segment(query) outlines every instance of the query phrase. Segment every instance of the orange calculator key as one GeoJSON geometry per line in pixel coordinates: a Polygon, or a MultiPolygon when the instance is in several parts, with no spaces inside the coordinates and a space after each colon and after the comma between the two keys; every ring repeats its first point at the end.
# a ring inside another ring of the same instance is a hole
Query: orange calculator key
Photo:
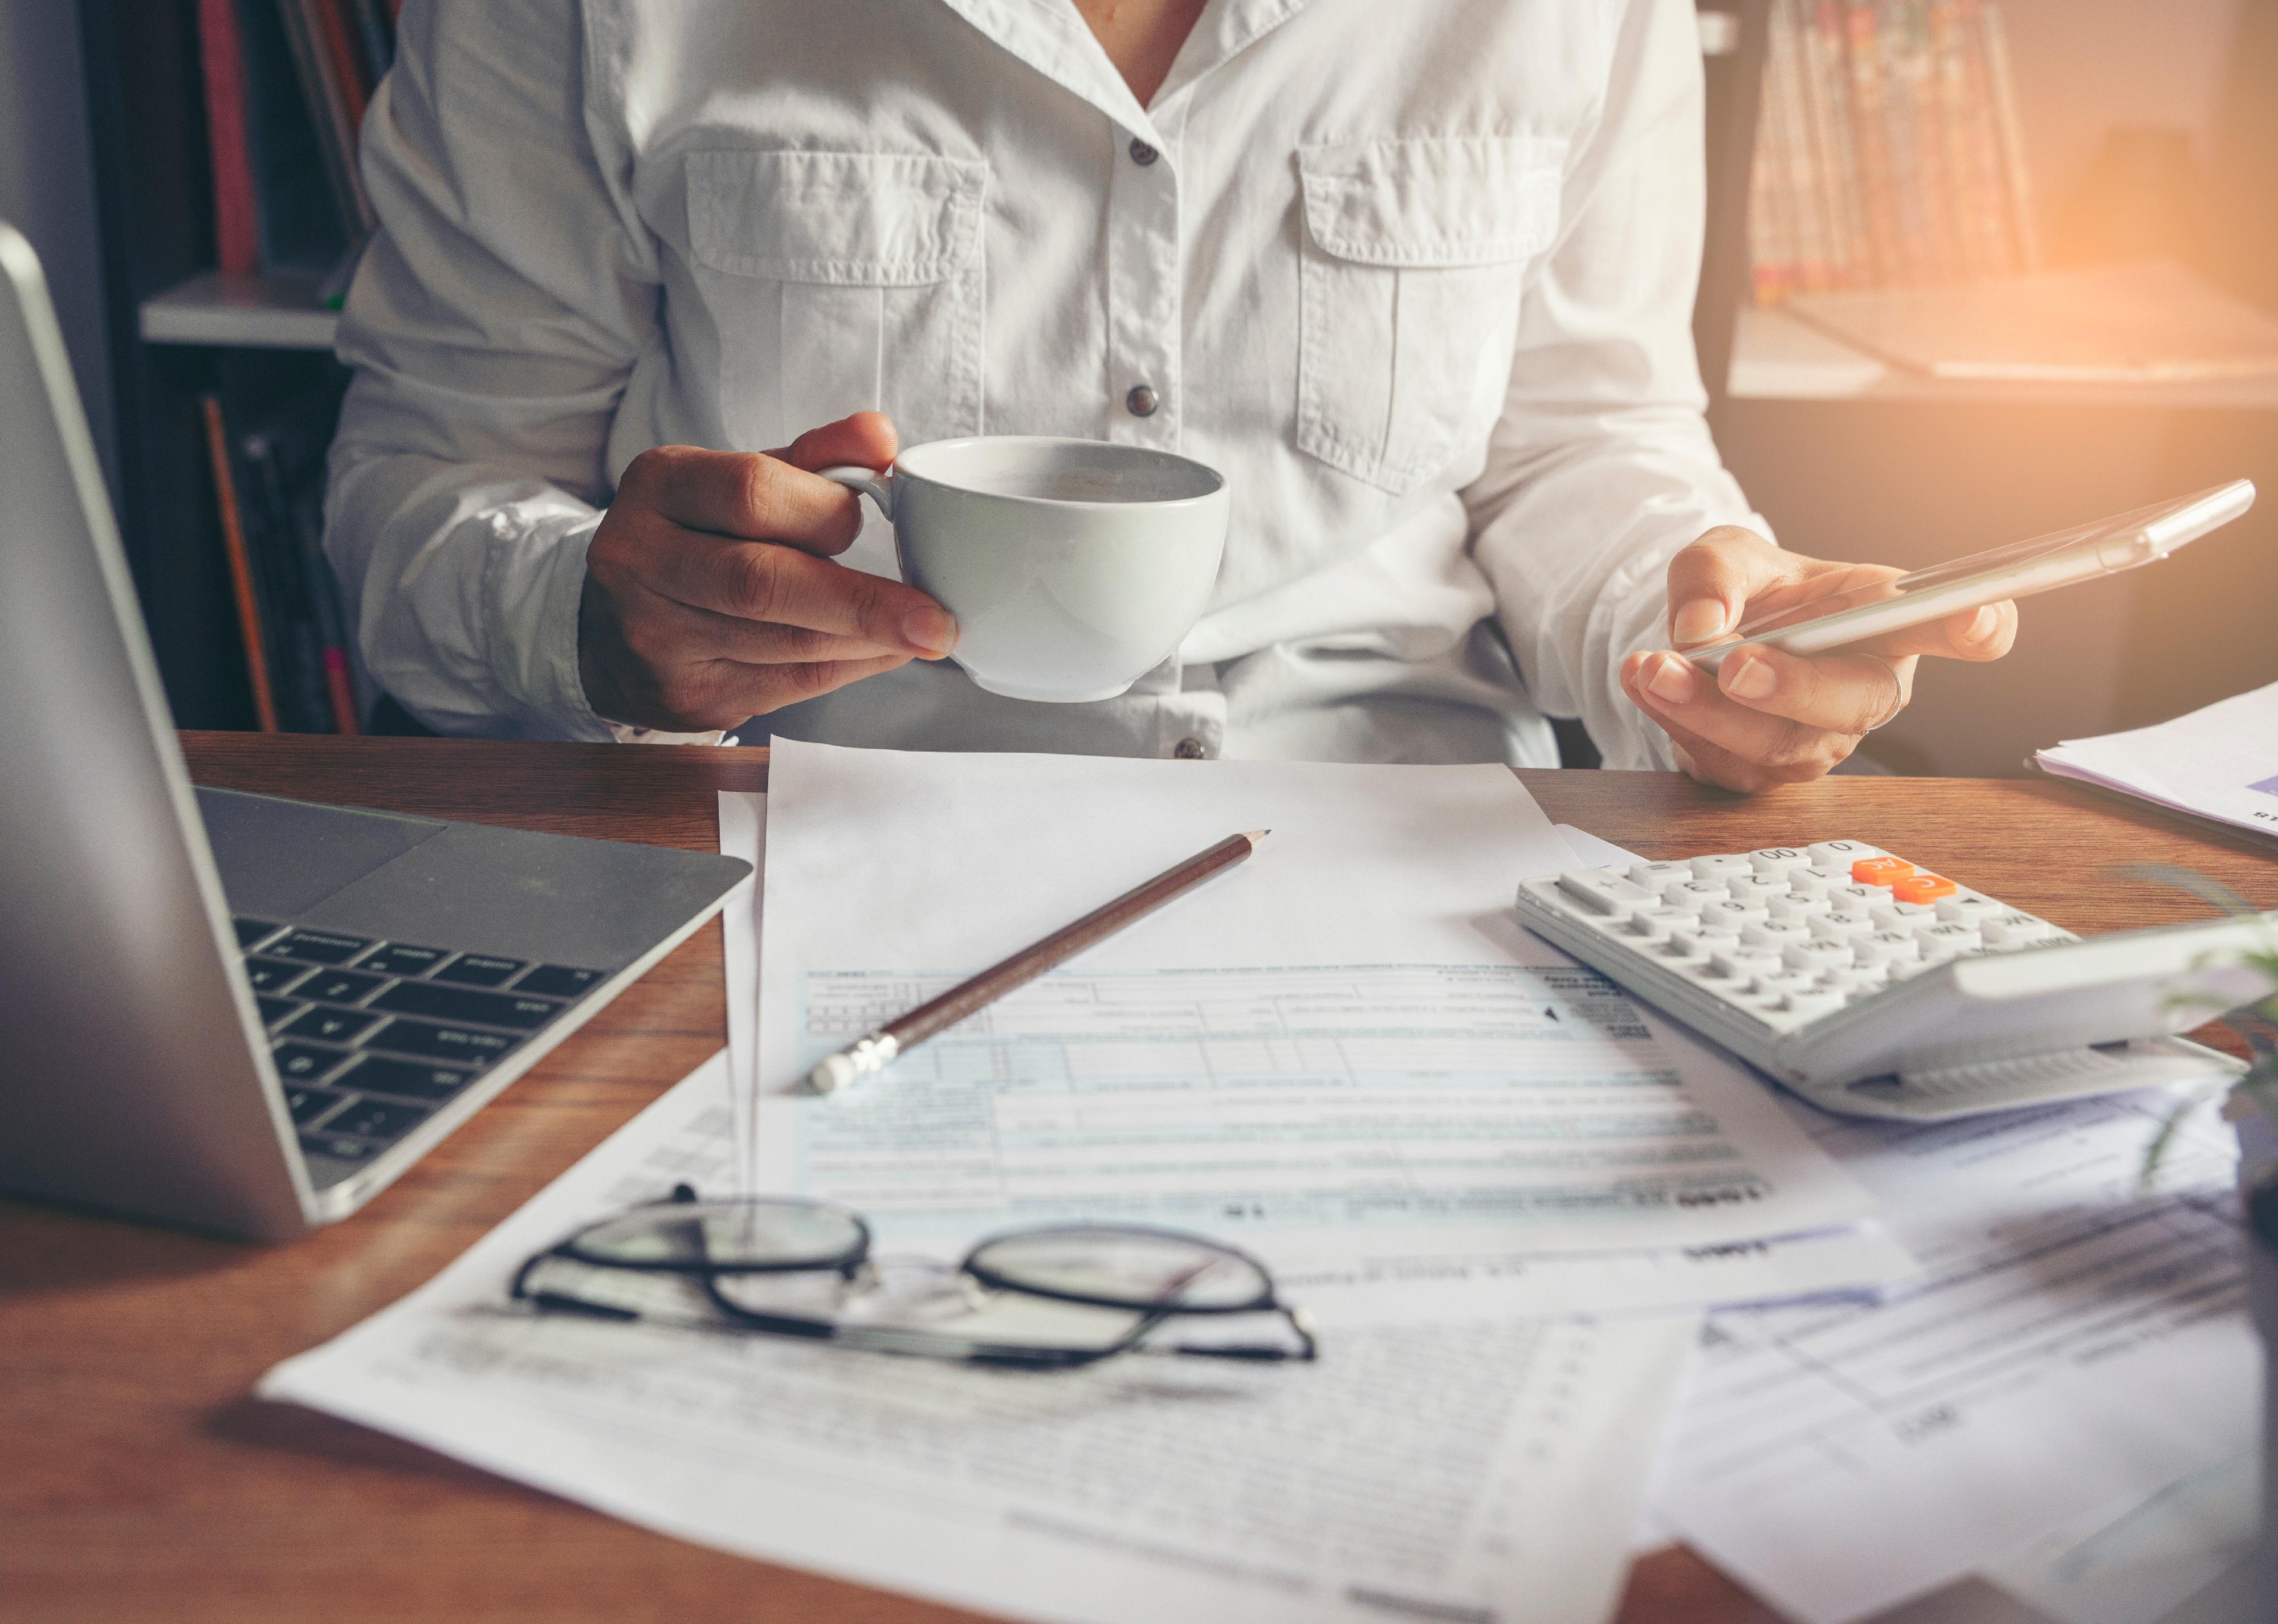
{"type": "Polygon", "coordinates": [[[1879,886],[1892,886],[1896,881],[1916,873],[1915,865],[1890,856],[1856,861],[1852,867],[1852,876],[1854,883],[1879,886]]]}
{"type": "Polygon", "coordinates": [[[1954,882],[1923,871],[1892,881],[1892,888],[1895,901],[1926,905],[1940,898],[1954,895],[1958,888],[1954,882]]]}

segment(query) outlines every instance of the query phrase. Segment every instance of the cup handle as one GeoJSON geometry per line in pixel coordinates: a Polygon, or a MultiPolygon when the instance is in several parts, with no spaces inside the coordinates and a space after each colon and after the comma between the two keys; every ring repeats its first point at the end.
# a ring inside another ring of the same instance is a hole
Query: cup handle
{"type": "Polygon", "coordinates": [[[841,465],[815,470],[820,476],[870,498],[884,518],[892,522],[894,507],[892,469],[878,470],[857,465],[841,465]]]}

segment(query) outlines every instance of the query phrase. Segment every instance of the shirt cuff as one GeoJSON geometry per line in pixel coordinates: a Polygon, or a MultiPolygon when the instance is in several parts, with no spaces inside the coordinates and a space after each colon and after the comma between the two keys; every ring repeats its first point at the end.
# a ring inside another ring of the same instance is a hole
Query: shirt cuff
{"type": "Polygon", "coordinates": [[[520,535],[498,537],[489,551],[490,567],[485,584],[493,682],[520,714],[522,736],[607,743],[614,737],[610,725],[594,713],[584,692],[578,661],[579,611],[586,574],[586,552],[602,515],[552,515],[520,535]]]}

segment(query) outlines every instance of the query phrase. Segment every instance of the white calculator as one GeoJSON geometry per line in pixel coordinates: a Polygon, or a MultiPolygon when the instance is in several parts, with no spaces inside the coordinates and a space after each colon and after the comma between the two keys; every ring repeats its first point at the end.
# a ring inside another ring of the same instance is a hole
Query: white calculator
{"type": "Polygon", "coordinates": [[[2236,1062],[2174,1035],[2271,991],[2269,980],[2240,958],[2278,940],[2278,913],[2083,938],[1862,842],[1838,842],[1581,870],[1522,882],[1516,904],[1520,922],[1823,1107],[1848,1114],[1930,1121],[2233,1071],[2236,1062]]]}

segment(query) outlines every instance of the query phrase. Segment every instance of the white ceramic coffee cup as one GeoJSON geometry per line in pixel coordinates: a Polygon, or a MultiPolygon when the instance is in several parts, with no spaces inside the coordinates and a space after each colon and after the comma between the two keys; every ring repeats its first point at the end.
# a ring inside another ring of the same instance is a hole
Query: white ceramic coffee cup
{"type": "Polygon", "coordinates": [[[1045,437],[989,436],[931,442],[906,449],[884,474],[860,466],[822,469],[822,476],[869,496],[893,526],[902,580],[935,598],[957,618],[960,638],[952,657],[977,685],[993,693],[1026,700],[1073,703],[1113,698],[1169,656],[1201,614],[1216,577],[1227,528],[1228,498],[1224,477],[1203,464],[1167,453],[1110,442],[1045,437]]]}

